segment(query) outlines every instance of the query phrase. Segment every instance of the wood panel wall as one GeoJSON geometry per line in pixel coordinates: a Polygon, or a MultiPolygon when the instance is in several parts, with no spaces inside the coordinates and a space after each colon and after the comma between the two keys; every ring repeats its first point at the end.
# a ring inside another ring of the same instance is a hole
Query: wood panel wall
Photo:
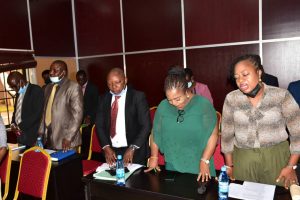
{"type": "MultiPolygon", "coordinates": [[[[130,84],[146,93],[150,106],[156,105],[164,98],[163,89],[163,81],[169,66],[174,64],[185,65],[193,69],[196,79],[208,85],[214,98],[216,110],[221,111],[225,95],[234,88],[227,82],[228,66],[235,57],[245,53],[254,53],[262,55],[265,71],[279,77],[280,86],[286,88],[289,82],[300,79],[300,61],[299,57],[300,31],[300,5],[297,0],[263,0],[260,8],[259,1],[247,0],[153,0],[128,0],[124,1],[116,0],[75,0],[73,8],[71,0],[54,1],[50,0],[29,0],[33,40],[33,48],[37,56],[48,57],[67,57],[76,60],[79,68],[87,71],[91,80],[98,85],[100,92],[104,92],[106,88],[106,73],[113,67],[125,68],[130,84]],[[77,36],[74,41],[74,29],[77,36]],[[262,16],[258,16],[261,10],[262,16]]],[[[9,0],[1,2],[0,13],[0,24],[3,28],[0,33],[0,48],[25,49],[30,49],[30,34],[26,1],[9,0]]]]}

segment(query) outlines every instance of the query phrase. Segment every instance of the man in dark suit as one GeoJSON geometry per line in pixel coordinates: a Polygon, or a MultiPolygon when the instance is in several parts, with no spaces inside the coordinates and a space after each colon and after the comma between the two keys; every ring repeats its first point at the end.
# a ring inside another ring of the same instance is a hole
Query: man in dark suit
{"type": "Polygon", "coordinates": [[[99,94],[98,93],[98,88],[88,80],[85,71],[81,70],[79,70],[76,74],[76,79],[82,89],[84,97],[84,106],[83,123],[87,125],[94,124],[96,116],[96,109],[97,107],[99,94]]]}
{"type": "Polygon", "coordinates": [[[79,70],[76,74],[76,79],[80,86],[81,86],[83,94],[84,108],[83,114],[82,131],[82,144],[81,148],[82,150],[82,154],[84,158],[87,158],[88,154],[90,139],[92,127],[94,125],[96,116],[97,107],[99,94],[98,93],[98,88],[88,80],[86,73],[82,70],[79,70]]]}
{"type": "Polygon", "coordinates": [[[115,162],[117,154],[122,154],[125,165],[129,163],[134,163],[145,164],[149,154],[149,145],[148,141],[151,128],[151,124],[148,104],[144,93],[127,86],[127,80],[122,69],[118,68],[114,68],[109,73],[107,77],[107,84],[110,91],[104,94],[99,103],[96,120],[97,133],[104,151],[106,162],[111,165],[115,162]]]}
{"type": "Polygon", "coordinates": [[[291,82],[288,87],[289,92],[290,92],[300,107],[300,80],[292,82],[291,82]]]}
{"type": "Polygon", "coordinates": [[[267,74],[264,70],[263,66],[261,62],[261,59],[259,55],[255,55],[256,57],[257,62],[258,62],[257,64],[261,70],[262,72],[262,78],[261,76],[262,82],[263,82],[268,85],[275,86],[275,87],[279,87],[278,77],[277,79],[277,77],[270,74],[267,74]]]}
{"type": "Polygon", "coordinates": [[[42,86],[43,91],[47,85],[51,83],[50,77],[49,72],[50,74],[50,70],[46,69],[48,70],[44,70],[42,73],[42,77],[44,81],[45,84],[42,86]]]}
{"type": "Polygon", "coordinates": [[[270,74],[268,74],[264,72],[263,71],[262,80],[265,84],[277,87],[279,87],[279,85],[278,78],[270,74]]]}
{"type": "Polygon", "coordinates": [[[11,129],[17,136],[18,143],[23,144],[29,147],[34,146],[36,142],[38,135],[38,130],[43,110],[44,101],[44,97],[42,89],[38,86],[27,82],[25,78],[21,73],[17,72],[11,72],[8,77],[7,81],[9,86],[15,91],[17,92],[12,120],[11,129]]]}

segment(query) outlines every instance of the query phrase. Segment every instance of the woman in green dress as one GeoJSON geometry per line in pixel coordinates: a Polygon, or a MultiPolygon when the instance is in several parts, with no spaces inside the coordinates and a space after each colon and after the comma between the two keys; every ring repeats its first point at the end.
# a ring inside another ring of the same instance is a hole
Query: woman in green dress
{"type": "Polygon", "coordinates": [[[212,157],[217,143],[218,135],[216,112],[211,103],[206,99],[200,96],[189,93],[187,89],[187,83],[185,79],[184,70],[181,68],[174,68],[169,73],[165,80],[164,88],[167,99],[163,100],[159,105],[155,114],[153,126],[153,140],[151,140],[151,156],[149,159],[149,168],[145,171],[147,172],[153,169],[160,170],[158,166],[158,154],[159,150],[164,154],[167,170],[176,171],[184,173],[190,173],[199,175],[197,180],[205,181],[216,175],[212,157]]]}

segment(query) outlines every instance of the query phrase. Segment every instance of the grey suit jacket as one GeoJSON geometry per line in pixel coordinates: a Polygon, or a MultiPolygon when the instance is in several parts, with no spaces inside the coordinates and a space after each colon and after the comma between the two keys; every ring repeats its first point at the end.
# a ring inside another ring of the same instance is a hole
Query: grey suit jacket
{"type": "Polygon", "coordinates": [[[48,128],[45,125],[45,119],[46,109],[48,101],[50,95],[54,84],[48,84],[45,90],[45,103],[43,116],[39,131],[41,133],[45,134],[44,138],[48,138],[46,142],[49,148],[58,149],[62,149],[62,142],[64,138],[71,141],[71,147],[73,148],[81,144],[80,126],[82,121],[83,115],[83,96],[81,88],[77,83],[70,80],[65,77],[59,84],[54,99],[52,106],[52,116],[51,123],[48,128]],[[49,129],[51,129],[51,134],[48,135],[48,131],[50,133],[49,129]]]}

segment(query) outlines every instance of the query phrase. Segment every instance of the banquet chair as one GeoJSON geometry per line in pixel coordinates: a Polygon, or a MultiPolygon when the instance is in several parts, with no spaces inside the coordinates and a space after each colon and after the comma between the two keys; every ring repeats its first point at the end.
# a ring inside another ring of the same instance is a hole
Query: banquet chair
{"type": "Polygon", "coordinates": [[[92,128],[90,143],[89,152],[89,154],[87,160],[82,160],[83,174],[83,176],[86,176],[91,173],[95,171],[96,171],[97,167],[101,165],[102,163],[98,161],[92,160],[92,153],[94,152],[101,153],[102,149],[100,145],[98,137],[96,132],[96,128],[94,124],[92,128]]]}
{"type": "Polygon", "coordinates": [[[20,162],[20,166],[17,184],[15,192],[14,200],[17,200],[20,193],[40,198],[43,200],[47,199],[46,198],[48,183],[50,173],[51,165],[52,164],[50,155],[45,151],[39,147],[32,147],[24,152],[20,162]]]}
{"type": "MultiPolygon", "coordinates": [[[[156,109],[157,111],[157,106],[153,106],[155,107],[151,107],[150,110],[150,116],[152,124],[153,127],[153,122],[155,115],[156,109]]],[[[164,156],[160,151],[158,154],[158,164],[161,165],[165,165],[165,161],[164,156]]],[[[149,142],[150,144],[150,140],[154,139],[153,138],[153,134],[151,130],[151,134],[149,138],[149,142]]]]}
{"type": "MultiPolygon", "coordinates": [[[[77,153],[81,154],[81,150],[82,146],[81,148],[82,145],[80,145],[77,149],[77,153]]],[[[82,139],[82,125],[80,128],[80,135],[82,139]]]]}
{"type": "Polygon", "coordinates": [[[9,189],[9,184],[10,176],[11,166],[12,156],[12,152],[11,148],[8,147],[7,153],[3,159],[0,164],[0,171],[1,185],[4,184],[5,184],[4,188],[4,192],[2,198],[2,200],[5,200],[7,197],[9,189]]]}
{"type": "MultiPolygon", "coordinates": [[[[215,169],[219,171],[224,164],[224,157],[222,153],[221,152],[221,139],[219,136],[218,141],[213,157],[214,157],[214,158],[215,169]]],[[[221,123],[222,117],[220,112],[216,111],[218,127],[219,135],[220,137],[221,129],[221,123]]]]}

